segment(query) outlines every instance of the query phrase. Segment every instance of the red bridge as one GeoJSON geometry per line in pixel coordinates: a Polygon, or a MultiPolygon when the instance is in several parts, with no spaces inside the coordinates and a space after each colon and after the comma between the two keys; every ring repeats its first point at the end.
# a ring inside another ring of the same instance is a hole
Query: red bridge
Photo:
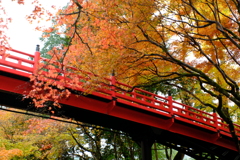
{"type": "MultiPolygon", "coordinates": [[[[57,110],[56,115],[72,118],[79,121],[103,126],[127,132],[137,142],[142,146],[143,155],[143,159],[147,160],[151,160],[151,145],[155,142],[160,143],[182,152],[196,159],[208,159],[239,160],[240,156],[231,137],[228,127],[215,113],[208,113],[180,103],[171,99],[173,97],[164,97],[136,88],[130,92],[126,91],[127,89],[131,90],[132,87],[117,81],[112,77],[109,81],[109,86],[85,96],[76,96],[74,91],[69,98],[61,101],[62,108],[57,110]],[[123,90],[120,88],[126,88],[123,90]]],[[[0,56],[0,105],[24,109],[25,110],[33,110],[37,112],[42,108],[37,109],[29,103],[29,100],[22,101],[23,92],[31,89],[29,79],[36,69],[40,58],[38,51],[33,55],[15,50],[10,50],[8,55],[0,56]]],[[[235,125],[237,135],[240,136],[240,125],[235,125]]],[[[78,92],[84,92],[84,89],[79,89],[78,92]]]]}

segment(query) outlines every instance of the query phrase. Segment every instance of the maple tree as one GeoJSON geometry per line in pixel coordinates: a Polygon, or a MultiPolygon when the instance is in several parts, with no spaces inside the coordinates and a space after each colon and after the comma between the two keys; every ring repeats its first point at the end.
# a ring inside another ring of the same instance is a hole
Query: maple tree
{"type": "MultiPolygon", "coordinates": [[[[148,1],[138,0],[135,1],[129,0],[123,2],[118,0],[108,1],[100,0],[82,1],[72,0],[65,9],[58,12],[55,26],[44,31],[47,32],[57,31],[58,34],[64,34],[69,40],[67,45],[57,46],[47,54],[51,55],[51,59],[58,62],[57,66],[61,73],[66,65],[90,72],[104,78],[109,75],[114,71],[118,80],[136,86],[161,84],[174,87],[188,93],[194,100],[194,105],[196,101],[203,107],[210,108],[218,113],[228,125],[239,149],[238,141],[234,131],[233,120],[231,114],[233,111],[238,110],[240,105],[239,98],[239,57],[238,53],[239,49],[239,25],[238,21],[239,15],[239,2],[234,0],[230,1],[226,0],[179,0],[175,1],[153,0],[148,1]],[[192,81],[191,85],[181,85],[184,80],[192,81]]],[[[48,89],[47,94],[42,95],[39,101],[52,99],[56,102],[56,90],[48,89]]],[[[74,87],[78,87],[79,78],[70,76],[70,80],[66,82],[74,87]]],[[[87,80],[91,86],[99,87],[99,79],[93,78],[87,80]]],[[[55,69],[50,72],[49,77],[55,78],[59,75],[59,70],[55,69]]],[[[50,85],[55,85],[64,91],[64,87],[52,81],[50,85]]],[[[60,97],[69,96],[68,92],[61,92],[60,97]]],[[[54,68],[54,65],[49,65],[49,69],[54,68]]],[[[83,75],[78,70],[74,73],[83,75]]],[[[40,76],[38,78],[43,80],[45,78],[40,76]]]]}
{"type": "MultiPolygon", "coordinates": [[[[32,77],[34,84],[34,89],[29,95],[34,101],[38,107],[44,106],[44,102],[51,100],[57,105],[59,98],[69,97],[70,93],[64,86],[64,83],[73,88],[83,87],[79,85],[79,77],[73,75],[79,75],[85,78],[88,83],[80,84],[88,88],[100,87],[99,81],[104,80],[100,77],[108,77],[114,70],[117,80],[136,86],[153,86],[158,84],[172,86],[185,92],[193,98],[191,105],[197,104],[217,112],[229,126],[230,130],[239,150],[239,143],[234,131],[233,121],[238,119],[237,115],[240,104],[239,81],[239,18],[240,12],[239,8],[240,4],[238,0],[163,0],[128,0],[124,1],[114,0],[109,1],[101,0],[91,0],[87,1],[79,0],[71,0],[66,8],[58,12],[54,19],[57,23],[52,27],[44,31],[50,33],[54,31],[60,35],[64,34],[68,40],[66,45],[60,45],[55,47],[48,53],[51,58],[46,63],[39,66],[49,70],[48,76],[41,74],[44,70],[37,72],[40,74],[32,77]],[[90,78],[79,70],[84,70],[100,76],[90,78]],[[64,74],[68,79],[63,79],[57,84],[57,76],[64,74]],[[188,85],[181,85],[186,80],[193,82],[188,85]],[[77,68],[77,70],[70,70],[64,66],[69,66],[77,68]],[[40,81],[46,81],[46,78],[52,78],[46,83],[40,83],[40,81]],[[55,85],[58,89],[51,87],[55,85]]],[[[38,18],[45,12],[43,8],[36,6],[34,14],[28,17],[31,20],[38,18]]]]}
{"type": "MultiPolygon", "coordinates": [[[[70,128],[69,131],[77,145],[77,146],[72,149],[76,151],[75,157],[79,156],[78,152],[82,153],[81,158],[84,159],[90,159],[92,156],[95,159],[107,159],[112,158],[119,159],[120,157],[124,157],[124,159],[133,159],[140,158],[140,147],[136,143],[132,141],[130,136],[121,132],[110,129],[104,128],[105,127],[95,126],[89,127],[89,124],[80,123],[77,128],[70,128]],[[83,145],[86,143],[87,145],[83,145]]],[[[69,39],[66,37],[56,34],[56,30],[50,33],[43,33],[43,37],[39,38],[44,42],[44,46],[41,50],[41,56],[43,57],[50,58],[50,55],[46,53],[50,51],[55,47],[53,46],[66,45],[69,39]],[[50,36],[44,37],[49,34],[50,36]]],[[[152,148],[153,157],[157,160],[162,158],[166,158],[170,160],[175,156],[174,160],[182,160],[185,155],[179,152],[177,154],[171,149],[160,144],[155,144],[152,148]]],[[[160,90],[155,88],[156,92],[160,90]]]]}

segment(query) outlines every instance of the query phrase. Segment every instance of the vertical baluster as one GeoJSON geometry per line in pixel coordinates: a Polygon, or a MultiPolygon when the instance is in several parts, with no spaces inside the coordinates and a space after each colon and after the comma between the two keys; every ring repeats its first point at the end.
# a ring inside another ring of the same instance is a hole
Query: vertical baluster
{"type": "Polygon", "coordinates": [[[218,123],[218,119],[217,114],[214,110],[213,115],[214,125],[216,128],[217,131],[219,128],[218,123]]]}
{"type": "Polygon", "coordinates": [[[141,100],[145,102],[147,102],[147,100],[145,96],[145,95],[142,94],[141,100]]]}
{"type": "MultiPolygon", "coordinates": [[[[149,104],[154,104],[154,95],[152,94],[151,93],[150,97],[144,98],[146,102],[151,103],[149,104]]],[[[151,109],[157,110],[156,109],[158,108],[155,107],[151,109]]],[[[152,107],[148,107],[150,108],[152,107]]]]}
{"type": "Polygon", "coordinates": [[[5,52],[2,56],[2,60],[5,61],[6,61],[6,57],[7,57],[5,52]]]}
{"type": "Polygon", "coordinates": [[[39,53],[40,49],[40,47],[41,46],[37,45],[35,54],[34,59],[33,73],[34,74],[36,75],[38,71],[39,62],[40,58],[40,51],[39,53]]]}
{"type": "Polygon", "coordinates": [[[115,92],[116,88],[116,80],[114,72],[113,72],[111,76],[111,83],[110,81],[111,85],[111,94],[113,99],[116,98],[116,90],[115,92]]]}
{"type": "Polygon", "coordinates": [[[168,101],[169,113],[172,117],[173,114],[173,103],[172,96],[168,96],[168,101]]]}
{"type": "Polygon", "coordinates": [[[18,65],[22,65],[22,60],[18,60],[18,65]]]}
{"type": "Polygon", "coordinates": [[[137,98],[136,93],[135,87],[132,92],[131,94],[130,92],[131,96],[132,97],[135,99],[137,98]]]}
{"type": "Polygon", "coordinates": [[[151,94],[151,99],[150,97],[151,102],[149,103],[154,104],[155,104],[155,101],[154,94],[151,94]]]}
{"type": "MultiPolygon", "coordinates": [[[[194,115],[190,112],[193,111],[189,109],[192,109],[188,107],[190,106],[184,105],[183,107],[185,110],[186,116],[191,119],[195,118],[194,117],[194,115]],[[192,116],[191,117],[191,115],[192,115],[192,116]]],[[[193,120],[192,119],[192,121],[193,121],[193,120]]]]}

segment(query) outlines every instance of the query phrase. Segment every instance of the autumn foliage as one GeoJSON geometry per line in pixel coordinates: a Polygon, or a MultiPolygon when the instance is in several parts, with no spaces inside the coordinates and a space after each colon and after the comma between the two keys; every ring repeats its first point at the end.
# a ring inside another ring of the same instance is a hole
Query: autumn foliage
{"type": "Polygon", "coordinates": [[[98,126],[80,123],[81,122],[76,123],[75,121],[54,117],[50,117],[45,115],[29,112],[27,114],[31,113],[36,116],[26,115],[26,112],[19,110],[6,108],[0,111],[0,159],[5,160],[18,159],[16,160],[41,159],[51,160],[60,159],[77,159],[108,159],[119,158],[130,159],[132,160],[137,158],[140,159],[140,147],[132,140],[130,136],[125,135],[125,133],[116,131],[98,126]],[[41,118],[37,116],[42,116],[41,118]]]}
{"type": "MultiPolygon", "coordinates": [[[[239,78],[240,63],[239,61],[240,37],[239,33],[240,2],[236,0],[229,1],[225,0],[136,0],[127,0],[123,1],[117,0],[90,0],[86,1],[82,0],[70,0],[68,5],[63,9],[58,11],[54,18],[54,26],[44,30],[46,39],[53,31],[67,39],[66,43],[56,46],[47,53],[51,58],[43,61],[40,65],[38,74],[32,76],[33,90],[27,95],[35,101],[36,106],[41,107],[45,105],[47,101],[53,101],[54,105],[58,106],[58,100],[69,96],[71,91],[67,88],[84,88],[88,90],[95,90],[102,86],[105,81],[103,77],[108,77],[114,72],[118,81],[130,84],[134,86],[155,86],[159,84],[166,86],[170,86],[179,90],[182,98],[188,98],[189,104],[211,111],[216,111],[229,125],[235,139],[237,142],[237,138],[234,134],[233,119],[237,122],[238,112],[240,105],[239,78]]],[[[37,1],[34,13],[27,18],[31,21],[40,19],[45,14],[52,18],[54,17],[50,13],[39,6],[37,1]]],[[[4,39],[4,34],[0,34],[4,39]]]]}
{"type": "MultiPolygon", "coordinates": [[[[87,78],[88,83],[97,79],[87,77],[81,70],[103,77],[108,77],[114,71],[119,81],[126,82],[132,85],[147,83],[162,83],[181,88],[178,84],[184,77],[192,79],[196,89],[204,91],[204,94],[208,94],[213,98],[201,100],[202,97],[192,93],[203,105],[217,109],[218,105],[214,100],[220,101],[224,97],[238,105],[239,103],[237,99],[238,91],[238,47],[237,43],[238,31],[237,16],[238,12],[235,2],[228,3],[224,0],[216,2],[204,1],[160,1],[119,1],[115,0],[110,2],[106,1],[82,1],[72,0],[64,10],[59,10],[53,27],[43,31],[50,33],[54,31],[61,35],[69,40],[67,44],[57,46],[48,53],[52,58],[41,66],[47,68],[49,72],[49,76],[53,79],[68,72],[74,73],[87,78]],[[70,70],[67,66],[76,68],[76,70],[70,70]]],[[[61,83],[51,82],[52,85],[58,85],[58,88],[63,89],[63,83],[77,87],[77,85],[80,80],[72,75],[64,76],[69,78],[61,83]]],[[[42,74],[38,78],[43,79],[42,74]]]]}
{"type": "MultiPolygon", "coordinates": [[[[20,110],[12,109],[8,109],[8,112],[1,110],[0,113],[0,159],[3,160],[17,159],[21,160],[26,159],[50,159],[63,158],[68,155],[69,148],[76,143],[72,143],[72,138],[67,132],[68,128],[73,128],[77,125],[70,125],[66,123],[62,123],[51,119],[45,118],[46,119],[12,112],[16,112],[14,111],[25,113],[20,110]]],[[[38,116],[41,114],[36,114],[34,115],[38,116]]]]}

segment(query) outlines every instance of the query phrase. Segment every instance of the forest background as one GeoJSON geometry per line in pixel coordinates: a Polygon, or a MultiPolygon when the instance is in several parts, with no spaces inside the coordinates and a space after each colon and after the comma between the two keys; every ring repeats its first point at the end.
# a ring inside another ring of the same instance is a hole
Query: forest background
{"type": "MultiPolygon", "coordinates": [[[[240,2],[236,0],[178,0],[172,1],[154,0],[146,1],[138,0],[134,1],[128,0],[123,2],[116,0],[111,1],[97,0],[84,1],[78,0],[72,0],[65,8],[58,10],[57,14],[53,15],[40,5],[38,1],[34,1],[34,11],[26,18],[31,22],[40,20],[43,16],[48,15],[53,24],[49,29],[37,27],[44,32],[43,38],[50,38],[56,35],[63,41],[51,48],[51,44],[45,44],[49,47],[44,56],[49,56],[50,61],[45,68],[49,70],[49,77],[55,78],[61,73],[67,73],[64,66],[69,66],[77,68],[76,75],[87,76],[79,70],[84,70],[99,76],[90,78],[84,87],[90,92],[98,88],[100,82],[104,83],[104,77],[108,76],[114,72],[118,81],[124,82],[136,87],[140,87],[153,92],[172,96],[187,105],[211,112],[216,112],[228,125],[237,148],[240,146],[235,131],[233,123],[238,123],[240,101],[239,84],[239,28],[240,2]]],[[[47,77],[42,76],[41,66],[38,74],[31,78],[33,85],[37,90],[33,90],[28,94],[28,98],[32,98],[37,107],[46,107],[48,101],[54,101],[54,106],[59,107],[58,99],[68,97],[71,93],[63,84],[71,84],[73,88],[78,86],[79,79],[69,74],[71,81],[62,80],[62,85],[56,84],[54,80],[44,84],[37,82],[42,81],[47,77]],[[59,90],[52,88],[54,84],[59,90]],[[44,90],[44,94],[39,93],[44,90]]],[[[7,45],[7,38],[3,31],[0,35],[1,41],[1,51],[3,55],[7,45]]],[[[0,21],[6,27],[10,19],[0,21]]],[[[23,0],[18,0],[18,4],[24,4],[23,0]]]]}

